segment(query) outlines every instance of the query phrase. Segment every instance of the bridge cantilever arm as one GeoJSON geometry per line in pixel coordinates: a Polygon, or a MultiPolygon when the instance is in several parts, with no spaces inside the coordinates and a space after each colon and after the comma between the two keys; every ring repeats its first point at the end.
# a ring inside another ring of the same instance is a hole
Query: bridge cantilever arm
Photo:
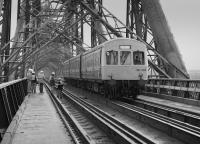
{"type": "Polygon", "coordinates": [[[168,74],[161,69],[152,62],[153,61],[148,60],[149,65],[151,65],[158,73],[163,75],[167,78],[171,78],[168,74]]]}
{"type": "Polygon", "coordinates": [[[101,20],[102,24],[104,24],[112,33],[113,31],[113,35],[114,34],[118,37],[122,37],[122,35],[117,32],[116,29],[115,29],[109,24],[104,20],[92,9],[91,9],[89,5],[82,1],[80,2],[82,6],[94,16],[98,18],[100,22],[101,20]]]}

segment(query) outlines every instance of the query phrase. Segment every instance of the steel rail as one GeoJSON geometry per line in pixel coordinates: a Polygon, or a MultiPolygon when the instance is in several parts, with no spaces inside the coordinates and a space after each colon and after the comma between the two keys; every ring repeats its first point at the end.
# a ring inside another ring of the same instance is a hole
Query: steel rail
{"type": "MultiPolygon", "coordinates": [[[[126,104],[113,102],[109,102],[109,105],[113,108],[121,112],[126,112],[129,117],[135,118],[142,121],[143,122],[148,124],[153,127],[165,132],[167,134],[180,140],[184,142],[189,143],[199,144],[200,140],[200,127],[198,127],[176,120],[167,117],[150,111],[139,108],[135,106],[126,104]]],[[[80,101],[81,103],[89,108],[96,113],[96,111],[100,111],[100,114],[97,113],[102,119],[104,118],[106,119],[107,117],[106,113],[101,115],[101,111],[103,111],[88,103],[83,101],[76,97],[72,95],[72,99],[73,99],[76,101],[80,101]]],[[[109,122],[109,118],[106,120],[105,121],[109,122]]],[[[108,123],[112,126],[112,122],[108,123]]],[[[110,119],[115,119],[110,116],[107,116],[110,117],[112,118],[110,119]]],[[[127,130],[130,134],[131,132],[127,130]]],[[[115,122],[115,121],[113,122],[114,124],[115,122]]]]}
{"type": "MultiPolygon", "coordinates": [[[[192,119],[199,122],[200,120],[200,114],[194,113],[195,112],[191,112],[184,110],[182,110],[170,107],[171,106],[165,106],[163,105],[150,102],[148,102],[141,100],[136,100],[135,103],[142,104],[146,105],[152,108],[163,110],[168,112],[169,113],[180,115],[184,117],[185,117],[186,120],[182,121],[186,123],[192,124],[190,119],[192,119]]],[[[200,123],[196,123],[199,124],[199,128],[200,127],[200,123]]],[[[194,124],[193,124],[193,125],[197,126],[194,124]]]]}
{"type": "Polygon", "coordinates": [[[123,142],[126,143],[133,143],[150,144],[154,144],[154,142],[153,142],[142,135],[138,133],[124,124],[118,120],[112,117],[98,108],[87,102],[77,97],[71,93],[66,90],[64,90],[64,94],[65,94],[73,101],[77,104],[82,105],[82,108],[86,108],[87,109],[91,112],[95,114],[98,120],[102,120],[102,122],[106,124],[109,128],[110,126],[110,130],[115,131],[115,135],[116,134],[121,138],[119,139],[124,139],[123,142]]]}
{"type": "MultiPolygon", "coordinates": [[[[132,114],[134,113],[138,115],[139,115],[145,119],[148,119],[150,123],[151,122],[154,122],[155,126],[154,124],[150,124],[154,127],[156,127],[155,125],[158,125],[160,125],[159,124],[163,126],[168,130],[165,131],[169,130],[171,133],[168,134],[171,134],[174,131],[183,133],[183,135],[190,137],[193,141],[194,139],[194,143],[196,143],[200,142],[200,128],[192,125],[187,124],[183,122],[178,121],[168,117],[158,114],[155,113],[144,109],[143,108],[139,108],[136,106],[121,102],[111,102],[119,108],[120,107],[126,110],[127,111],[131,112],[132,114]]],[[[189,139],[184,139],[184,141],[188,143],[189,141],[189,139]]],[[[183,137],[182,137],[178,139],[181,139],[183,142],[183,137]]],[[[157,127],[158,128],[162,129],[161,128],[161,127],[157,127]]]]}
{"type": "Polygon", "coordinates": [[[87,137],[86,138],[84,134],[82,134],[82,133],[78,127],[77,126],[73,119],[70,115],[62,105],[58,99],[56,97],[51,91],[50,89],[51,89],[49,85],[45,82],[44,85],[46,88],[53,103],[63,122],[66,127],[69,131],[70,134],[72,138],[74,143],[77,144],[90,144],[90,142],[87,137]]]}
{"type": "Polygon", "coordinates": [[[121,105],[123,106],[127,106],[125,107],[130,108],[130,105],[132,110],[139,110],[137,111],[144,113],[142,114],[146,114],[155,118],[157,118],[157,119],[168,123],[175,127],[175,126],[179,126],[178,127],[188,131],[191,132],[198,134],[200,137],[200,128],[186,123],[184,122],[179,121],[169,117],[161,115],[162,114],[158,114],[154,112],[141,108],[131,105],[127,104],[128,103],[125,103],[121,105]]]}
{"type": "Polygon", "coordinates": [[[198,113],[191,112],[184,110],[173,108],[169,106],[161,105],[163,104],[158,104],[154,102],[150,102],[143,100],[134,100],[127,98],[122,98],[120,100],[129,104],[132,104],[138,107],[143,108],[150,111],[175,119],[183,122],[189,124],[199,127],[200,127],[200,122],[199,124],[200,119],[200,115],[196,114],[198,113]]]}

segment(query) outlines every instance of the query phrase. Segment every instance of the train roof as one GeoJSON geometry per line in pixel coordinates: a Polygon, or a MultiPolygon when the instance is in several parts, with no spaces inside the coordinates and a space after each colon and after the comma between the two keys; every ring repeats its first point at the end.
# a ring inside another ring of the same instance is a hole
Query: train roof
{"type": "MultiPolygon", "coordinates": [[[[135,39],[125,38],[115,38],[117,39],[112,39],[105,42],[87,51],[81,54],[84,54],[82,55],[87,54],[96,50],[102,47],[103,46],[108,44],[109,43],[120,40],[126,40],[135,41],[135,42],[143,44],[143,43],[135,39]]],[[[144,43],[144,45],[145,45],[145,44],[144,43]]]]}
{"type": "Polygon", "coordinates": [[[117,38],[109,40],[101,44],[106,44],[114,41],[123,40],[127,40],[134,41],[138,43],[144,43],[136,39],[129,38],[125,38],[121,37],[122,38],[117,38]]]}
{"type": "Polygon", "coordinates": [[[120,40],[126,40],[135,41],[135,42],[143,44],[143,43],[135,39],[125,38],[115,38],[117,39],[112,39],[105,42],[99,45],[94,47],[95,48],[92,48],[89,50],[76,56],[69,59],[64,62],[64,63],[68,61],[69,60],[70,60],[81,55],[84,55],[92,52],[95,51],[100,48],[103,47],[103,46],[108,44],[109,43],[120,40]]]}

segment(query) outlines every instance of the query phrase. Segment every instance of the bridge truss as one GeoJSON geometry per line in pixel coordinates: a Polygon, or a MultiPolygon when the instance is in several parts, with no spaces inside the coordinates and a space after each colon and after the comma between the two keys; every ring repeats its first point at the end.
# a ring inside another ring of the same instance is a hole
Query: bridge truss
{"type": "MultiPolygon", "coordinates": [[[[24,77],[27,69],[32,68],[38,71],[43,69],[47,72],[56,71],[57,74],[61,74],[62,65],[65,60],[89,49],[105,41],[118,37],[125,37],[137,39],[147,45],[149,60],[149,76],[153,78],[178,78],[189,78],[186,70],[184,64],[175,64],[171,61],[167,53],[162,52],[166,50],[161,43],[159,37],[161,37],[155,27],[158,23],[154,23],[155,17],[148,12],[155,4],[158,8],[159,4],[158,0],[151,0],[151,3],[148,3],[143,0],[126,0],[126,22],[122,22],[103,5],[103,0],[18,0],[17,26],[14,38],[10,39],[11,21],[11,0],[2,0],[0,4],[1,16],[0,22],[1,28],[1,38],[0,40],[1,46],[0,50],[1,58],[0,62],[1,66],[0,70],[1,82],[15,79],[18,77],[24,77]]],[[[165,18],[161,21],[165,23],[165,18]]],[[[170,37],[166,33],[165,37],[170,37]]],[[[178,60],[182,61],[181,58],[178,60]]]]}

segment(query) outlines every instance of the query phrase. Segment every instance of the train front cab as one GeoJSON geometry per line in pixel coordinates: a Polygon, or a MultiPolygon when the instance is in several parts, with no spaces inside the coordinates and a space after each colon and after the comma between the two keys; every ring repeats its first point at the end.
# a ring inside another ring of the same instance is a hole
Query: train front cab
{"type": "Polygon", "coordinates": [[[146,46],[140,42],[139,42],[135,40],[121,40],[109,46],[105,46],[102,52],[103,61],[102,62],[102,80],[104,80],[106,84],[105,84],[110,97],[114,97],[129,96],[134,97],[138,94],[140,90],[144,85],[147,79],[147,70],[148,66],[147,63],[147,59],[146,46]]]}

